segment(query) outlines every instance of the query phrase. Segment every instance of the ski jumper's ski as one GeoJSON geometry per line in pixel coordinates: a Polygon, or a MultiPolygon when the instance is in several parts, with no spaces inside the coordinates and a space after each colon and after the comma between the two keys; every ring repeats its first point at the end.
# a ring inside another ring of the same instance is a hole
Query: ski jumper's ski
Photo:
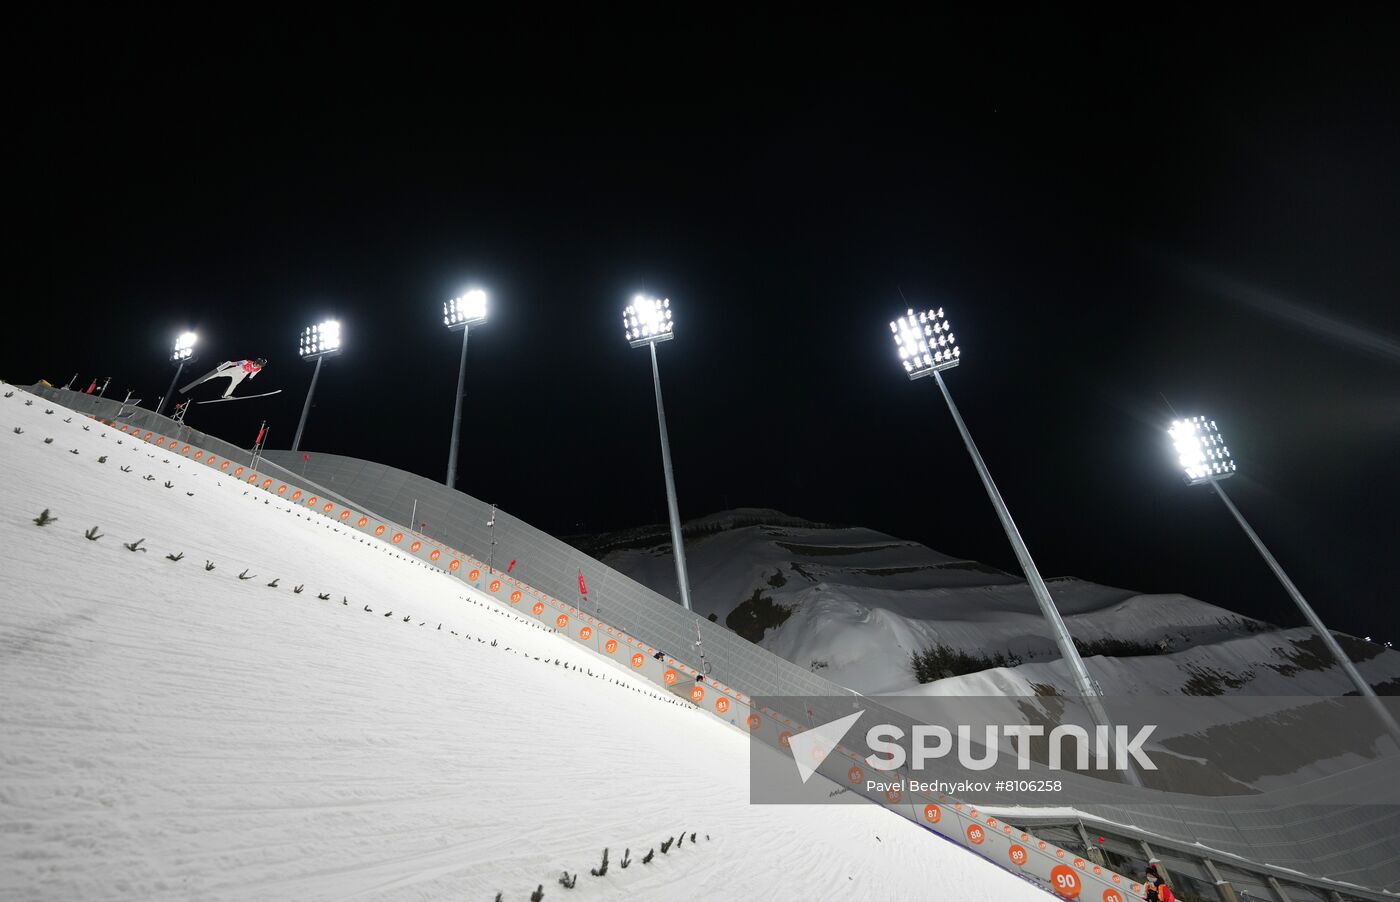
{"type": "Polygon", "coordinates": [[[205,401],[198,401],[194,403],[198,404],[221,403],[221,402],[246,400],[270,396],[280,393],[281,389],[270,392],[253,395],[246,395],[223,397],[205,401]]]}

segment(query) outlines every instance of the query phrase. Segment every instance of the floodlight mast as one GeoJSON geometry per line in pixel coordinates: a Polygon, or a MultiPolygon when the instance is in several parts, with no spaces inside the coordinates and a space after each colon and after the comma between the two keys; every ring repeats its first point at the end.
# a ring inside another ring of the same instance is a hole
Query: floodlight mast
{"type": "Polygon", "coordinates": [[[310,410],[322,363],[326,357],[338,355],[341,349],[340,324],[335,320],[327,320],[318,324],[306,327],[302,332],[299,348],[299,354],[303,360],[315,360],[315,367],[302,412],[290,450],[294,451],[298,450],[310,410]]]}
{"type": "Polygon", "coordinates": [[[658,342],[670,340],[673,336],[669,299],[658,299],[637,295],[632,304],[624,309],[624,332],[630,346],[635,348],[645,345],[649,347],[652,367],[663,467],[676,572],[682,604],[687,611],[692,610],[680,518],[663,403],[656,346],[658,342]]]}
{"type": "Polygon", "coordinates": [[[470,326],[484,323],[487,318],[487,296],[484,290],[473,289],[444,303],[444,323],[451,331],[462,330],[462,346],[454,407],[452,432],[445,485],[449,488],[455,488],[466,368],[468,341],[470,326]]]}
{"type": "MultiPolygon", "coordinates": [[[[916,312],[911,309],[891,323],[891,329],[905,370],[911,381],[932,375],[937,384],[1034,596],[1078,690],[1095,723],[1112,731],[1112,722],[1102,702],[1102,690],[1089,673],[1010,513],[940,373],[960,364],[961,353],[942,308],[916,312]]],[[[1129,761],[1124,777],[1135,787],[1143,784],[1136,770],[1129,761]]]]}
{"type": "Polygon", "coordinates": [[[175,339],[170,360],[178,365],[167,393],[159,400],[155,413],[160,416],[166,403],[174,393],[185,364],[195,360],[194,348],[199,337],[193,332],[185,332],[175,339]]]}
{"type": "Polygon", "coordinates": [[[1326,646],[1344,672],[1396,742],[1400,745],[1400,724],[1383,703],[1277,561],[1222,487],[1221,481],[1236,474],[1236,465],[1214,421],[1201,416],[1175,420],[1167,433],[1172,437],[1187,482],[1193,485],[1208,483],[1248,537],[1280,583],[1326,646]]]}

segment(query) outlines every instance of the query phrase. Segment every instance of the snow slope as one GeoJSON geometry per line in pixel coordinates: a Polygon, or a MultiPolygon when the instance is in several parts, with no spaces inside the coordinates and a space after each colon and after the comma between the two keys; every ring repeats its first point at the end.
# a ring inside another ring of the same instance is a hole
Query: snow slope
{"type": "MultiPolygon", "coordinates": [[[[764,509],[740,509],[685,524],[688,568],[695,610],[740,629],[756,604],[772,620],[755,640],[768,649],[835,682],[866,694],[959,693],[1016,690],[1037,682],[1067,690],[1072,686],[1027,584],[1017,577],[869,529],[823,526],[764,509]],[[944,685],[918,684],[909,661],[912,653],[937,645],[976,655],[1002,655],[1020,666],[938,681],[944,685]],[[775,619],[772,605],[786,610],[775,619]]],[[[1340,670],[1310,647],[1316,640],[1309,629],[1283,630],[1183,595],[1144,595],[1073,578],[1048,580],[1050,590],[1074,638],[1090,644],[1085,655],[1096,678],[1117,693],[1211,694],[1237,692],[1283,695],[1340,694],[1352,688],[1340,670]]],[[[663,594],[676,594],[669,536],[654,526],[577,540],[612,566],[663,594]]],[[[1355,639],[1344,644],[1373,685],[1400,680],[1400,653],[1355,639]]]]}
{"type": "Polygon", "coordinates": [[[481,899],[524,900],[541,883],[547,899],[1045,899],[1046,894],[995,866],[873,806],[765,807],[748,805],[746,737],[475,594],[461,583],[277,499],[113,432],[17,391],[0,402],[0,737],[0,897],[7,899],[481,899]],[[637,858],[682,830],[697,835],[647,864],[637,858]],[[604,846],[612,851],[607,876],[590,877],[604,846]],[[556,883],[565,869],[580,875],[573,891],[556,883]],[[41,528],[31,521],[46,507],[58,520],[41,528]]]}

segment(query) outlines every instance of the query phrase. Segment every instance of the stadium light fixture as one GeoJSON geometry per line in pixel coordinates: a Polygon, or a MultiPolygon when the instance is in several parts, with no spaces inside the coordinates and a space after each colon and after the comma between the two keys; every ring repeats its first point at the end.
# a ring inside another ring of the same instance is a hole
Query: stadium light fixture
{"type": "Polygon", "coordinates": [[[455,488],[459,450],[460,427],[464,394],[468,341],[471,326],[483,324],[487,321],[487,293],[480,289],[472,289],[444,303],[444,323],[450,331],[460,330],[462,334],[462,346],[454,407],[452,432],[446,478],[445,482],[448,488],[455,488]]]}
{"type": "Polygon", "coordinates": [[[342,349],[341,324],[336,320],[331,319],[306,327],[301,333],[299,345],[299,355],[304,360],[315,360],[315,366],[301,416],[291,447],[292,452],[298,450],[310,410],[322,363],[326,358],[340,354],[342,349]]]}
{"type": "Polygon", "coordinates": [[[623,317],[625,336],[631,347],[654,346],[657,342],[669,340],[673,337],[673,322],[669,299],[656,299],[639,294],[634,297],[633,302],[624,309],[623,317]]]}
{"type": "Polygon", "coordinates": [[[472,289],[444,303],[444,324],[452,331],[458,330],[485,323],[487,319],[487,293],[480,289],[472,289]]]}
{"type": "Polygon", "coordinates": [[[187,331],[176,337],[172,347],[171,360],[177,367],[169,388],[167,392],[159,401],[155,412],[158,416],[163,412],[166,402],[173,394],[185,365],[195,360],[194,350],[198,340],[197,334],[191,331],[187,331]]]}
{"type": "Polygon", "coordinates": [[[1304,597],[1224,490],[1220,482],[1236,474],[1236,464],[1214,420],[1201,416],[1174,420],[1167,430],[1178,454],[1178,462],[1188,483],[1192,485],[1208,483],[1248,537],[1280,583],[1318,635],[1362,697],[1366,699],[1388,732],[1400,743],[1400,724],[1379,699],[1374,691],[1304,597]]]}
{"type": "Polygon", "coordinates": [[[1236,471],[1236,464],[1214,420],[1201,416],[1175,420],[1168,431],[1178,455],[1178,461],[1191,485],[1231,477],[1236,471]]]}
{"type": "Polygon", "coordinates": [[[677,579],[682,604],[687,611],[692,610],[680,518],[660,381],[656,344],[673,338],[673,321],[669,298],[658,299],[638,294],[623,311],[624,335],[632,348],[647,346],[650,351],[664,474],[677,579]]]}
{"type": "Polygon", "coordinates": [[[337,355],[341,350],[341,324],[335,320],[327,320],[317,324],[309,326],[302,331],[299,348],[299,353],[302,358],[308,360],[337,355]]]}
{"type": "MultiPolygon", "coordinates": [[[[1034,561],[951,395],[941,373],[960,364],[961,354],[943,308],[918,310],[909,309],[889,324],[903,368],[911,381],[931,375],[935,379],[1034,596],[1078,690],[1096,724],[1111,728],[1111,722],[1101,700],[1102,690],[1089,673],[1034,561]]],[[[1124,776],[1135,785],[1141,785],[1140,777],[1131,767],[1124,776]]]]}
{"type": "Polygon", "coordinates": [[[199,338],[196,333],[187,331],[178,336],[174,344],[172,355],[172,361],[180,362],[193,359],[194,348],[199,338]]]}
{"type": "Polygon", "coordinates": [[[910,379],[917,379],[958,365],[960,361],[960,350],[942,308],[916,311],[911,309],[890,324],[901,361],[910,379]]]}

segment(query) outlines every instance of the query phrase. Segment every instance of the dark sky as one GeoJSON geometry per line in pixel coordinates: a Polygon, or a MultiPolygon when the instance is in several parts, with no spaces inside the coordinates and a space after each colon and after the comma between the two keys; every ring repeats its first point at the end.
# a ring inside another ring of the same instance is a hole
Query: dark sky
{"type": "Polygon", "coordinates": [[[252,388],[286,390],[269,400],[196,408],[190,424],[248,443],[265,416],[277,447],[288,446],[311,371],[295,355],[299,328],[330,313],[343,320],[347,353],[326,363],[303,447],[367,457],[442,478],[459,344],[440,324],[441,301],[473,283],[491,292],[492,322],[472,334],[462,488],[559,534],[662,521],[665,511],[647,357],[620,336],[620,307],[639,289],[673,299],[678,339],[659,348],[683,515],[748,504],[877,529],[1011,569],[1015,563],[934,385],[902,376],[886,325],[903,303],[944,306],[965,352],[948,382],[1043,571],[1160,593],[1178,591],[1286,625],[1302,621],[1217,500],[1177,478],[1161,429],[1175,408],[1218,418],[1241,465],[1233,496],[1323,616],[1339,629],[1397,639],[1400,478],[1400,83],[1396,13],[1382,5],[1329,7],[1326,20],[1125,20],[1047,10],[998,18],[806,20],[793,10],[724,21],[550,21],[543,32],[515,24],[402,16],[263,21],[134,18],[18,22],[6,69],[12,276],[0,366],[12,381],[105,377],[152,400],[168,385],[167,342],[187,326],[201,332],[202,367],[250,355],[271,360],[252,388]]]}

